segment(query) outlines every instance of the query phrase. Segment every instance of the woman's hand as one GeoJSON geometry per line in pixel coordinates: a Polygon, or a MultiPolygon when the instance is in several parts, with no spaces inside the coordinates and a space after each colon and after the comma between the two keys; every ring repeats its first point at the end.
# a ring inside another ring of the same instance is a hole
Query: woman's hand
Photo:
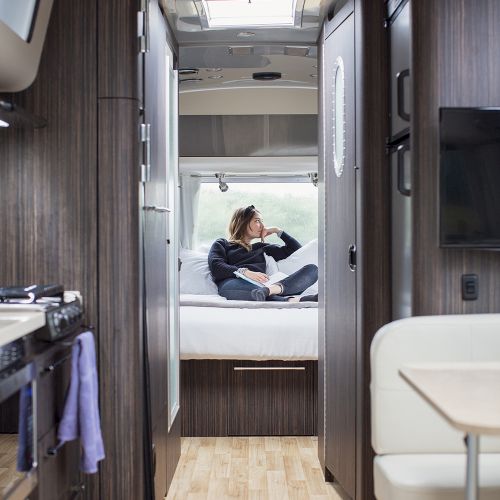
{"type": "Polygon", "coordinates": [[[256,272],[248,270],[243,274],[247,277],[256,281],[263,283],[267,282],[269,279],[268,275],[264,273],[256,272]]]}
{"type": "Polygon", "coordinates": [[[276,227],[272,227],[268,228],[264,227],[262,230],[261,235],[261,241],[264,242],[264,238],[272,234],[275,234],[281,231],[281,229],[276,227]]]}

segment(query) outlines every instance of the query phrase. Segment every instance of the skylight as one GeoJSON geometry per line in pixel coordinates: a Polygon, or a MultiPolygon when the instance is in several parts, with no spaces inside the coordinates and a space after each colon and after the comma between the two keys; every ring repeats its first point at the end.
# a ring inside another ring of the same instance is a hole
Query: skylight
{"type": "Polygon", "coordinates": [[[296,0],[201,0],[206,14],[209,27],[245,27],[268,26],[294,26],[295,14],[296,0]]]}

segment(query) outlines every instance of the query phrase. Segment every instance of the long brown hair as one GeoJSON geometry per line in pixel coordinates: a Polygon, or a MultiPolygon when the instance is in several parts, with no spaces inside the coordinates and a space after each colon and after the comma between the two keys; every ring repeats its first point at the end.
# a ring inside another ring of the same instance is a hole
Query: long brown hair
{"type": "Polygon", "coordinates": [[[251,246],[245,242],[245,238],[248,226],[254,215],[257,211],[253,205],[246,207],[242,207],[235,210],[230,220],[228,229],[229,235],[229,242],[241,245],[249,251],[251,250],[251,246]]]}

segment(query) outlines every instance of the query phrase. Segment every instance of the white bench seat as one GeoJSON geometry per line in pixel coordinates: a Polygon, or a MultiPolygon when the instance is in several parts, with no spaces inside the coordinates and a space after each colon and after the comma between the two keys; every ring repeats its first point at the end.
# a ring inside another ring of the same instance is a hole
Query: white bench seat
{"type": "MultiPolygon", "coordinates": [[[[397,454],[393,455],[380,455],[375,457],[374,464],[374,473],[375,495],[377,499],[390,500],[464,500],[464,495],[466,460],[465,454],[397,454]]],[[[480,500],[500,500],[500,454],[494,453],[480,454],[480,468],[479,472],[480,500]]]]}
{"type": "MultiPolygon", "coordinates": [[[[466,458],[463,434],[454,428],[442,417],[399,376],[399,369],[405,365],[416,363],[491,362],[500,362],[500,314],[414,317],[393,322],[381,328],[374,337],[371,347],[371,416],[372,446],[377,455],[374,460],[374,489],[376,500],[464,500],[465,494],[466,458]]],[[[480,500],[500,500],[500,437],[480,436],[480,463],[479,478],[480,500]]]]}

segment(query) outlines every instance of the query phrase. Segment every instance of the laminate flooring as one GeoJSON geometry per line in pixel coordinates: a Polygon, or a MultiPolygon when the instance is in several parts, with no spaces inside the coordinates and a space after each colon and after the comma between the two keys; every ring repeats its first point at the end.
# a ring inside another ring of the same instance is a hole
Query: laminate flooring
{"type": "Polygon", "coordinates": [[[317,455],[317,437],[238,437],[182,438],[181,456],[166,500],[216,500],[237,498],[252,500],[314,500],[342,500],[332,485],[324,481],[317,455]]]}
{"type": "Polygon", "coordinates": [[[4,498],[4,493],[6,493],[15,482],[23,476],[22,473],[17,472],[16,468],[17,464],[17,454],[18,434],[0,434],[0,498],[4,498]]]}

